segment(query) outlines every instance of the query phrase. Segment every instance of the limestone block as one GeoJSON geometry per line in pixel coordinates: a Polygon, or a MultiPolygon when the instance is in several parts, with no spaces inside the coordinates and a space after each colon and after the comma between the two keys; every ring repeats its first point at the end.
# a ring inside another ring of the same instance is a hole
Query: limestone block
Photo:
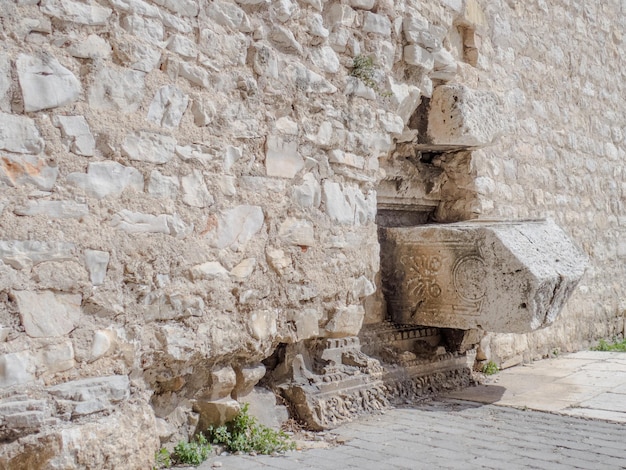
{"type": "Polygon", "coordinates": [[[368,10],[372,10],[376,4],[376,0],[349,0],[348,3],[351,7],[358,9],[368,10]]]}
{"type": "Polygon", "coordinates": [[[391,23],[388,17],[380,14],[373,13],[368,11],[364,15],[363,32],[376,34],[381,35],[386,37],[390,36],[391,32],[391,23]]]}
{"type": "Polygon", "coordinates": [[[160,88],[157,92],[149,108],[147,116],[148,120],[156,123],[165,128],[174,128],[178,127],[185,111],[186,111],[189,100],[188,96],[178,88],[172,85],[167,85],[160,88]]]}
{"type": "Polygon", "coordinates": [[[492,92],[473,90],[461,85],[445,85],[435,88],[431,101],[428,117],[428,128],[427,132],[430,143],[437,145],[451,145],[458,146],[479,147],[491,144],[503,131],[504,119],[502,107],[496,95],[492,92]]]}
{"type": "Polygon", "coordinates": [[[322,16],[318,14],[313,14],[308,17],[307,22],[308,32],[313,36],[324,39],[329,36],[329,31],[325,28],[322,16]]]}
{"type": "Polygon", "coordinates": [[[195,43],[188,39],[184,36],[180,35],[172,35],[168,40],[167,45],[167,49],[185,58],[190,59],[195,59],[198,54],[197,48],[195,43]]]}
{"type": "Polygon", "coordinates": [[[390,80],[389,90],[391,94],[390,100],[393,105],[392,111],[403,119],[403,123],[407,124],[420,102],[420,90],[418,87],[397,82],[390,80]]]}
{"type": "Polygon", "coordinates": [[[64,242],[45,242],[33,240],[19,241],[13,240],[11,241],[0,241],[0,260],[16,269],[24,269],[46,261],[66,261],[74,259],[75,244],[64,242]]]}
{"type": "Polygon", "coordinates": [[[244,66],[246,62],[247,51],[250,41],[244,34],[232,32],[228,33],[222,31],[218,32],[211,29],[202,29],[200,35],[199,48],[201,52],[200,59],[201,64],[213,70],[221,70],[227,67],[240,66],[244,66]]]}
{"type": "Polygon", "coordinates": [[[77,100],[81,91],[81,86],[79,81],[70,70],[64,67],[53,57],[40,58],[20,53],[16,61],[16,68],[23,99],[25,112],[32,112],[67,105],[77,100]]]}
{"type": "Polygon", "coordinates": [[[249,277],[253,272],[255,268],[257,263],[255,258],[246,258],[238,264],[230,271],[230,275],[235,278],[239,280],[243,280],[249,277]]]}
{"type": "Polygon", "coordinates": [[[112,49],[110,45],[106,40],[99,36],[94,34],[91,34],[85,39],[78,40],[71,44],[67,49],[68,53],[74,57],[85,59],[108,59],[111,55],[112,49]]]}
{"type": "Polygon", "coordinates": [[[104,281],[110,257],[110,253],[103,251],[85,249],[84,253],[85,259],[85,264],[89,273],[91,282],[94,285],[101,285],[104,281]]]}
{"type": "Polygon", "coordinates": [[[353,299],[358,300],[362,299],[373,294],[376,290],[376,288],[372,282],[364,276],[360,276],[359,278],[354,281],[351,292],[353,299]]]}
{"type": "Polygon", "coordinates": [[[213,1],[207,6],[206,11],[207,15],[218,24],[222,26],[236,30],[241,27],[247,17],[244,11],[239,7],[233,3],[228,2],[221,0],[213,1]]]}
{"type": "Polygon", "coordinates": [[[77,294],[56,294],[51,291],[34,292],[28,291],[14,291],[13,295],[16,300],[21,322],[26,332],[30,337],[39,338],[52,337],[66,335],[77,326],[82,314],[81,308],[82,296],[77,294]]]}
{"type": "Polygon", "coordinates": [[[251,313],[247,325],[250,333],[252,337],[260,341],[265,341],[270,339],[277,334],[277,321],[278,313],[274,310],[258,310],[251,313]]]}
{"type": "Polygon", "coordinates": [[[216,261],[212,261],[193,266],[190,270],[190,274],[193,280],[204,279],[211,280],[221,278],[223,279],[228,277],[229,272],[222,266],[222,264],[216,261]]]}
{"type": "Polygon", "coordinates": [[[193,172],[181,178],[181,184],[183,195],[183,202],[188,205],[194,207],[203,208],[212,205],[214,202],[214,198],[209,192],[202,174],[199,170],[193,170],[193,172]]]}
{"type": "Polygon", "coordinates": [[[300,91],[306,93],[334,94],[338,89],[322,76],[316,73],[299,63],[295,63],[291,62],[285,67],[282,75],[287,82],[292,84],[300,91]]]}
{"type": "Polygon", "coordinates": [[[209,382],[208,384],[210,391],[204,398],[212,401],[230,397],[231,393],[235,387],[237,382],[237,378],[235,370],[230,366],[223,367],[211,370],[209,377],[209,382]]]}
{"type": "Polygon", "coordinates": [[[311,60],[315,66],[325,72],[333,74],[337,73],[340,68],[340,63],[336,53],[330,46],[320,46],[322,47],[312,48],[309,51],[311,60]]]}
{"type": "Polygon", "coordinates": [[[229,247],[234,250],[242,248],[253,237],[261,230],[264,220],[264,215],[261,207],[249,205],[241,205],[234,208],[220,212],[217,217],[213,216],[214,228],[209,231],[206,236],[211,245],[221,249],[229,247]]]}
{"type": "Polygon", "coordinates": [[[110,375],[112,376],[97,377],[75,380],[67,382],[47,388],[47,391],[53,396],[61,399],[81,402],[85,402],[96,399],[104,399],[113,403],[127,400],[130,396],[130,382],[128,376],[124,375],[110,375]]]}
{"type": "Polygon", "coordinates": [[[156,215],[134,212],[124,209],[115,214],[111,221],[111,226],[130,233],[161,233],[171,235],[181,239],[190,233],[193,227],[185,225],[183,221],[175,214],[174,215],[164,214],[156,215]]]}
{"type": "Polygon", "coordinates": [[[51,374],[68,370],[75,366],[74,353],[73,345],[71,340],[67,340],[61,343],[49,345],[40,353],[40,358],[38,363],[44,366],[46,372],[51,374]]]}
{"type": "Polygon", "coordinates": [[[177,14],[177,15],[184,16],[197,17],[199,10],[198,2],[193,0],[153,0],[156,4],[164,7],[177,14]]]}
{"type": "Polygon", "coordinates": [[[196,160],[204,164],[214,161],[215,156],[208,148],[203,145],[199,144],[191,144],[193,145],[181,146],[176,146],[175,151],[176,155],[180,157],[182,160],[187,162],[196,160]]]}
{"type": "Polygon", "coordinates": [[[432,54],[418,45],[412,44],[404,47],[404,61],[411,65],[417,66],[424,70],[429,70],[433,69],[434,65],[434,58],[432,54]]]}
{"type": "Polygon", "coordinates": [[[162,22],[156,19],[149,18],[145,18],[139,15],[131,14],[132,15],[127,15],[121,18],[120,25],[126,31],[151,43],[163,41],[164,35],[164,30],[162,22]]]}
{"type": "Polygon", "coordinates": [[[339,164],[349,166],[354,168],[363,169],[365,168],[365,158],[351,153],[348,153],[338,149],[334,149],[328,152],[328,159],[330,163],[339,164]]]}
{"type": "Polygon", "coordinates": [[[100,199],[110,195],[115,196],[119,195],[128,188],[141,192],[143,189],[144,183],[142,174],[134,168],[125,166],[113,161],[103,161],[101,162],[93,162],[88,165],[87,173],[72,173],[68,175],[66,180],[68,184],[75,186],[81,189],[91,197],[100,199]]]}
{"type": "Polygon", "coordinates": [[[112,12],[110,8],[103,7],[93,3],[86,4],[69,0],[43,0],[41,4],[41,11],[45,14],[63,21],[68,21],[79,24],[93,26],[105,25],[112,12]]]}
{"type": "Polygon", "coordinates": [[[301,341],[307,339],[318,337],[320,335],[319,322],[322,317],[322,312],[315,309],[299,309],[297,310],[293,310],[288,313],[288,320],[293,323],[295,330],[295,341],[301,341]]]}
{"type": "Polygon", "coordinates": [[[248,413],[252,416],[256,418],[259,423],[265,426],[277,429],[289,419],[289,413],[285,405],[277,404],[277,397],[272,391],[259,387],[255,387],[250,393],[245,396],[245,402],[249,404],[248,413]]]}
{"type": "Polygon", "coordinates": [[[194,122],[196,125],[201,127],[209,125],[213,120],[216,115],[216,110],[213,104],[209,101],[203,101],[200,97],[196,97],[193,101],[191,111],[194,117],[194,122]]]}
{"type": "Polygon", "coordinates": [[[115,110],[124,113],[131,113],[137,111],[143,98],[145,85],[144,80],[145,73],[135,70],[121,69],[102,67],[97,70],[91,82],[91,86],[88,92],[88,97],[89,105],[95,109],[115,110]]]}
{"type": "Polygon", "coordinates": [[[343,26],[348,27],[352,26],[356,18],[356,13],[349,5],[345,5],[334,3],[330,7],[325,14],[325,18],[327,23],[331,29],[343,26]]]}
{"type": "Polygon", "coordinates": [[[284,242],[290,244],[300,246],[315,246],[315,236],[313,224],[306,220],[292,218],[290,217],[283,221],[279,227],[278,237],[284,242]]]}
{"type": "Polygon", "coordinates": [[[344,92],[348,96],[352,95],[361,97],[365,99],[372,100],[376,100],[377,96],[376,92],[372,87],[368,86],[361,80],[355,77],[346,77],[346,86],[344,92]]]}
{"type": "Polygon", "coordinates": [[[163,175],[157,170],[153,170],[150,174],[150,178],[148,184],[148,193],[156,198],[163,199],[171,199],[175,198],[178,192],[180,185],[178,178],[174,176],[167,176],[163,175]]]}
{"type": "Polygon", "coordinates": [[[207,89],[211,89],[211,76],[204,68],[185,63],[177,63],[177,73],[182,77],[186,79],[191,83],[207,89]]]}
{"type": "MultiPolygon", "coordinates": [[[[9,55],[4,53],[0,53],[0,111],[9,112],[11,111],[11,103],[10,105],[11,98],[9,95],[9,90],[10,90],[12,81],[10,72],[11,70],[11,65],[9,55]]],[[[4,126],[0,126],[0,128],[4,126]]]]}
{"type": "Polygon", "coordinates": [[[27,155],[19,156],[4,155],[0,157],[0,181],[10,186],[14,187],[29,184],[33,185],[43,191],[49,191],[54,187],[59,171],[57,166],[49,165],[44,159],[34,156],[27,155]]]}
{"type": "Polygon", "coordinates": [[[280,136],[273,135],[267,137],[266,144],[266,157],[265,162],[266,172],[268,176],[288,178],[293,178],[304,166],[304,159],[298,154],[298,144],[296,139],[292,139],[288,140],[280,136]]]}
{"type": "Polygon", "coordinates": [[[296,203],[303,207],[319,207],[321,200],[321,187],[315,176],[310,173],[308,173],[303,176],[303,184],[294,187],[293,192],[293,197],[296,203]]]}
{"type": "Polygon", "coordinates": [[[344,185],[342,189],[340,184],[325,179],[323,187],[322,200],[325,206],[325,210],[331,219],[335,220],[343,224],[364,224],[374,219],[376,212],[376,199],[374,191],[365,196],[358,187],[353,185],[344,185]]]}
{"type": "Polygon", "coordinates": [[[430,78],[445,81],[450,81],[456,76],[458,65],[451,53],[443,48],[433,53],[433,58],[434,62],[433,71],[429,74],[430,78]]]}
{"type": "Polygon", "coordinates": [[[364,308],[360,305],[351,305],[346,307],[340,307],[336,308],[327,324],[324,328],[326,337],[336,338],[350,336],[357,336],[361,328],[365,313],[364,308]]]}
{"type": "Polygon", "coordinates": [[[44,143],[33,120],[27,117],[13,115],[0,112],[0,150],[23,154],[37,154],[43,151],[44,147],[44,143]]]}
{"type": "Polygon", "coordinates": [[[221,400],[211,401],[207,401],[195,400],[193,406],[193,411],[199,414],[198,430],[205,430],[212,426],[220,426],[228,422],[233,420],[240,410],[240,404],[235,400],[229,398],[225,398],[221,400]]]}
{"type": "Polygon", "coordinates": [[[496,332],[523,333],[547,326],[554,321],[583,274],[587,261],[586,256],[578,250],[564,232],[552,222],[540,221],[505,222],[485,222],[478,221],[443,225],[385,229],[381,248],[383,267],[383,285],[387,292],[388,305],[393,319],[398,323],[465,329],[479,329],[496,332]]]}
{"type": "Polygon", "coordinates": [[[423,32],[427,32],[429,28],[429,25],[427,20],[417,12],[414,11],[409,14],[403,18],[402,30],[407,41],[412,44],[420,41],[420,34],[423,32]]]}
{"type": "Polygon", "coordinates": [[[61,129],[63,137],[69,142],[71,151],[79,155],[86,156],[93,156],[95,151],[95,140],[85,119],[83,116],[65,116],[59,115],[55,117],[55,125],[61,129]]]}
{"type": "Polygon", "coordinates": [[[95,361],[100,358],[110,354],[117,348],[117,333],[112,330],[96,330],[93,336],[89,362],[95,361]]]}
{"type": "Polygon", "coordinates": [[[140,131],[137,133],[131,134],[127,136],[121,146],[122,153],[134,161],[140,161],[158,164],[164,164],[170,161],[174,156],[176,145],[176,140],[168,136],[150,132],[140,131]]]}
{"type": "Polygon", "coordinates": [[[257,383],[264,377],[266,370],[265,366],[262,363],[255,366],[241,367],[235,368],[236,378],[236,384],[232,393],[232,398],[238,400],[250,394],[257,383]]]}
{"type": "Polygon", "coordinates": [[[404,123],[401,117],[393,113],[383,111],[379,113],[378,117],[383,129],[387,132],[396,135],[401,135],[404,130],[404,123]]]}
{"type": "Polygon", "coordinates": [[[29,200],[25,205],[16,207],[14,210],[15,214],[25,216],[31,216],[44,215],[50,218],[75,218],[79,219],[87,215],[89,212],[88,206],[71,200],[65,201],[29,200]]]}
{"type": "Polygon", "coordinates": [[[35,365],[35,360],[29,352],[24,351],[0,355],[0,388],[9,387],[13,385],[28,383],[34,381],[35,365]]]}
{"type": "Polygon", "coordinates": [[[142,0],[109,0],[109,4],[117,10],[152,18],[160,18],[164,12],[157,7],[142,0]]]}

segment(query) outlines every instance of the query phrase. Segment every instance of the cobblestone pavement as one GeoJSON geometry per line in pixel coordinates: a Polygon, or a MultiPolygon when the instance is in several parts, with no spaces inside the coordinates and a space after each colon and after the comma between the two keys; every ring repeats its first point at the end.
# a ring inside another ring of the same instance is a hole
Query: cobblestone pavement
{"type": "Polygon", "coordinates": [[[216,456],[200,466],[200,470],[208,470],[218,466],[226,470],[273,469],[293,470],[308,469],[332,470],[355,469],[363,470],[436,469],[588,469],[595,470],[626,469],[626,354],[615,353],[582,352],[501,372],[490,384],[466,389],[435,400],[411,407],[391,409],[382,414],[359,419],[334,430],[346,443],[336,447],[287,453],[283,456],[216,456]]]}
{"type": "Polygon", "coordinates": [[[207,470],[221,463],[221,468],[230,470],[269,469],[295,470],[302,469],[356,469],[365,470],[428,469],[553,469],[626,469],[626,427],[622,424],[498,406],[447,399],[430,402],[417,407],[392,409],[381,415],[368,417],[341,427],[335,431],[348,441],[343,445],[326,449],[315,449],[302,452],[291,452],[284,456],[241,456],[213,457],[199,468],[207,470]]]}

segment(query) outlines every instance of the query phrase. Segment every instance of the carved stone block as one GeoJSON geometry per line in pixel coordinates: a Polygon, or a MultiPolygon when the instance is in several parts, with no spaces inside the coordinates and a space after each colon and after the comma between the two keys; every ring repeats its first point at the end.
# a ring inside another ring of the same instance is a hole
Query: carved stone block
{"type": "Polygon", "coordinates": [[[554,321],[584,273],[587,258],[558,226],[549,221],[536,220],[515,222],[476,221],[443,225],[430,225],[383,229],[381,244],[384,287],[392,320],[397,323],[463,329],[479,329],[495,332],[523,333],[547,326],[554,321]]]}

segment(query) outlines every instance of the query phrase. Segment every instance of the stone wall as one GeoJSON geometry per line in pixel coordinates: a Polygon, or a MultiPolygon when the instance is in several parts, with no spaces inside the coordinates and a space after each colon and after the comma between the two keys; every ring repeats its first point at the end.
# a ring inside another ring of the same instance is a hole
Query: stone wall
{"type": "MultiPolygon", "coordinates": [[[[109,443],[136,433],[135,427],[154,429],[129,464],[144,468],[159,444],[191,434],[205,405],[243,397],[264,373],[263,361],[281,344],[357,335],[364,317],[363,302],[375,289],[380,254],[375,221],[378,190],[393,201],[396,176],[410,173],[421,183],[407,192],[407,211],[427,206],[437,221],[489,218],[553,217],[591,257],[591,265],[573,300],[553,327],[525,336],[489,335],[482,343],[483,352],[501,362],[535,358],[555,349],[572,350],[623,331],[626,175],[621,165],[626,158],[623,70],[626,5],[615,0],[597,6],[574,2],[517,2],[345,0],[96,0],[4,0],[0,5],[0,408],[0,435],[11,443],[2,459],[17,466],[26,453],[40,452],[39,466],[81,467],[105,458],[73,452],[82,434],[100,432],[109,443]],[[420,159],[420,103],[436,102],[445,83],[466,85],[476,106],[467,110],[465,152],[420,159]],[[66,382],[77,393],[58,391],[66,382]]],[[[384,317],[379,301],[367,318],[384,317]]]]}

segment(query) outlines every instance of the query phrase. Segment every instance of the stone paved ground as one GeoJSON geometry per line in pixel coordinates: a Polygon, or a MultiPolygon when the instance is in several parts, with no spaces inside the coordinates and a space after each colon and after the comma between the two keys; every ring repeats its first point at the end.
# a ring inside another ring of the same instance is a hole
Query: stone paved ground
{"type": "Polygon", "coordinates": [[[475,387],[415,406],[390,410],[381,415],[371,416],[342,426],[334,431],[347,441],[344,445],[331,448],[294,452],[279,457],[257,456],[226,456],[213,457],[198,469],[208,470],[217,465],[226,470],[273,469],[291,470],[308,469],[410,470],[429,469],[588,469],[595,470],[626,469],[626,376],[626,354],[583,352],[501,372],[491,384],[475,387]]]}

